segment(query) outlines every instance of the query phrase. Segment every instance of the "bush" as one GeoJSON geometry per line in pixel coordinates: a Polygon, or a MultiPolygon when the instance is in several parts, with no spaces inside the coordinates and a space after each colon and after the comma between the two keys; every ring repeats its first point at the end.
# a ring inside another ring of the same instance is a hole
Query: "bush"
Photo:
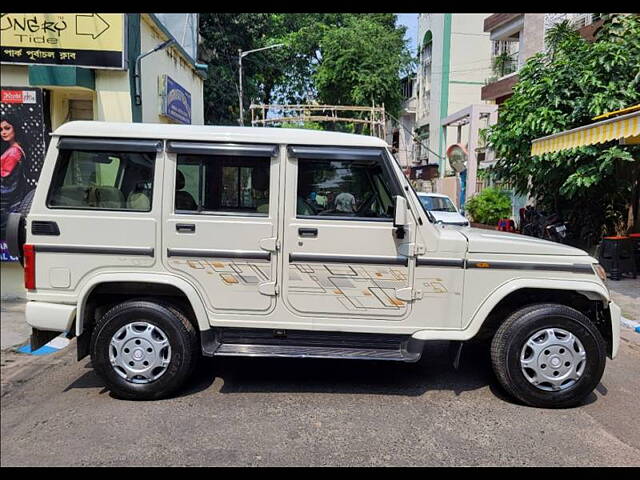
{"type": "Polygon", "coordinates": [[[475,195],[465,203],[465,209],[470,215],[474,222],[491,225],[497,225],[500,218],[511,218],[512,206],[510,195],[506,192],[492,187],[484,189],[481,193],[475,195]]]}

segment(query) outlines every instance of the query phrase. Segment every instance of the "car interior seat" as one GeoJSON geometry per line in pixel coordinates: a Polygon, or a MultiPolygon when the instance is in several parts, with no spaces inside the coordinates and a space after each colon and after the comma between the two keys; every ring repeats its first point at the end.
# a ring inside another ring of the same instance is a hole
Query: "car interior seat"
{"type": "Polygon", "coordinates": [[[175,210],[197,210],[197,205],[193,197],[189,192],[182,190],[185,186],[185,178],[183,173],[179,170],[177,170],[176,181],[175,210]]]}
{"type": "Polygon", "coordinates": [[[260,166],[252,169],[251,178],[251,183],[253,190],[261,193],[257,195],[256,202],[256,212],[267,214],[269,210],[269,197],[268,193],[269,185],[269,166],[260,166]]]}
{"type": "Polygon", "coordinates": [[[133,191],[128,195],[127,200],[127,208],[133,210],[150,211],[150,199],[146,192],[147,190],[147,182],[138,182],[135,187],[133,191]]]}

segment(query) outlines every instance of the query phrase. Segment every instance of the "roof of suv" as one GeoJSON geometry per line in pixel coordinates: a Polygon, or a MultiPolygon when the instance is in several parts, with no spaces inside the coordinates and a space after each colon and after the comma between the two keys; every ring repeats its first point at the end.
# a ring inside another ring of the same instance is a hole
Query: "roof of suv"
{"type": "Polygon", "coordinates": [[[248,127],[164,124],[148,123],[125,123],[94,121],[71,121],[62,125],[54,131],[52,135],[124,138],[139,138],[229,142],[303,144],[345,146],[387,147],[388,145],[380,138],[363,135],[290,128],[248,127]]]}

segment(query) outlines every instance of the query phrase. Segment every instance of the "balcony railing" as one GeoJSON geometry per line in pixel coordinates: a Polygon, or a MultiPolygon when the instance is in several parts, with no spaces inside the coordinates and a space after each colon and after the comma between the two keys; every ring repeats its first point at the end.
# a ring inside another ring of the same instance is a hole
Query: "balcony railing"
{"type": "Polygon", "coordinates": [[[505,52],[492,57],[492,69],[494,74],[499,78],[501,78],[514,72],[518,70],[518,58],[519,52],[513,52],[509,53],[505,52]]]}

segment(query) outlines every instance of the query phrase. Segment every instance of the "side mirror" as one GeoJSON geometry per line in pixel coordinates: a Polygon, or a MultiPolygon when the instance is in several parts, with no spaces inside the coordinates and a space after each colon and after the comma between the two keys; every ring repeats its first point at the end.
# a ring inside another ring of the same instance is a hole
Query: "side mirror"
{"type": "Polygon", "coordinates": [[[408,224],[407,217],[408,211],[407,202],[405,198],[401,196],[395,196],[394,221],[394,227],[402,227],[408,224]]]}
{"type": "Polygon", "coordinates": [[[405,227],[408,223],[407,218],[408,213],[408,209],[407,202],[405,198],[401,196],[395,196],[394,221],[394,227],[396,227],[396,231],[395,234],[398,239],[403,239],[405,236],[405,227]]]}

